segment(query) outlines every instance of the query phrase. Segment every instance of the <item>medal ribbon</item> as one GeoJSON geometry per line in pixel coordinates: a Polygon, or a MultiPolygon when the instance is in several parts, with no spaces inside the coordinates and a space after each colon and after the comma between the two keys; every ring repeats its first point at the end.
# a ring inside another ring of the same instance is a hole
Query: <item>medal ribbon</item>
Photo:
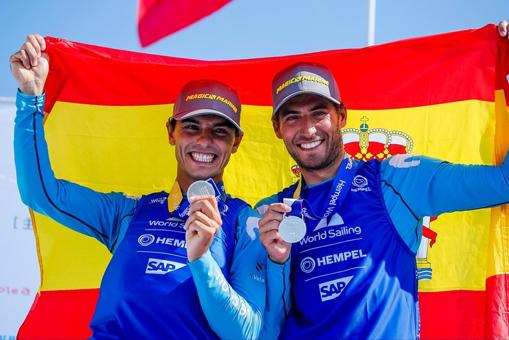
{"type": "Polygon", "coordinates": [[[327,205],[317,213],[312,208],[310,203],[305,199],[299,198],[301,193],[302,185],[300,180],[297,186],[292,199],[284,199],[284,203],[291,205],[292,211],[289,213],[294,216],[298,216],[301,215],[311,219],[317,220],[328,217],[338,207],[343,203],[349,191],[357,169],[354,163],[349,157],[345,157],[341,163],[337,173],[332,184],[328,195],[329,201],[327,205]]]}

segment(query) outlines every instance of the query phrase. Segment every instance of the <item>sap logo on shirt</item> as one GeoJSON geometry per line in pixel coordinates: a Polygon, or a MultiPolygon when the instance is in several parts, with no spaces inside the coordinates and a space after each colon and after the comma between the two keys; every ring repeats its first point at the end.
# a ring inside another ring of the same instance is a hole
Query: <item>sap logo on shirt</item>
{"type": "Polygon", "coordinates": [[[345,277],[325,282],[318,285],[319,289],[320,297],[322,302],[332,300],[340,296],[343,291],[354,276],[345,277]]]}
{"type": "Polygon", "coordinates": [[[175,271],[185,266],[185,264],[177,262],[166,260],[161,259],[149,258],[147,264],[145,274],[154,274],[163,275],[173,271],[175,271]]]}

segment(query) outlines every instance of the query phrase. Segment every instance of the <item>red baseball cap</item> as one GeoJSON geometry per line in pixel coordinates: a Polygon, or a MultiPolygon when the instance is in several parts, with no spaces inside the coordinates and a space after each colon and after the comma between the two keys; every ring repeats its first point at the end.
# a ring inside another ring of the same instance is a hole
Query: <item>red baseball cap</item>
{"type": "Polygon", "coordinates": [[[178,121],[195,116],[212,114],[222,117],[231,122],[241,133],[240,122],[240,117],[241,109],[240,100],[236,92],[229,86],[221,82],[214,80],[198,80],[187,83],[181,91],[174,106],[172,118],[178,121]]]}

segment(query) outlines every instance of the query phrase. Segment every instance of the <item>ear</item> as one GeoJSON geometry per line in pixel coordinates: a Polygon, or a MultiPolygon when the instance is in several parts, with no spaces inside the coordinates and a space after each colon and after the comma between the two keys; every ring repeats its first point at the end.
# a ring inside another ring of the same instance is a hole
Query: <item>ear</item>
{"type": "Polygon", "coordinates": [[[272,119],[272,123],[274,131],[277,137],[277,138],[282,139],[282,135],[281,133],[280,126],[279,117],[277,117],[272,119]]]}
{"type": "Polygon", "coordinates": [[[340,129],[344,127],[346,125],[347,119],[347,111],[346,107],[342,107],[344,108],[338,110],[338,124],[340,129]]]}
{"type": "MultiPolygon", "coordinates": [[[[169,143],[170,145],[174,145],[176,144],[175,133],[175,128],[170,124],[170,120],[169,119],[166,123],[166,127],[168,134],[169,143]]],[[[178,122],[176,122],[175,127],[178,122]]]]}
{"type": "Polygon", "coordinates": [[[243,133],[239,133],[238,135],[236,134],[235,136],[234,143],[232,147],[232,154],[236,152],[238,149],[240,145],[241,141],[243,137],[243,133]]]}

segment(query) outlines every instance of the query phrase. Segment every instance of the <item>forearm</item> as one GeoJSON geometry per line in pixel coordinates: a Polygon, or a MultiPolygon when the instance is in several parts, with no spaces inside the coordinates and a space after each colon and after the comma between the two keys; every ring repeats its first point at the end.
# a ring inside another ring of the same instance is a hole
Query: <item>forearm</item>
{"type": "Polygon", "coordinates": [[[130,210],[134,209],[135,203],[126,199],[120,194],[102,194],[76,184],[55,178],[49,159],[48,150],[44,134],[43,123],[44,116],[43,112],[44,96],[28,96],[18,93],[16,104],[17,110],[15,121],[14,143],[15,161],[18,185],[22,201],[32,209],[49,217],[79,232],[95,237],[105,244],[110,248],[112,240],[116,239],[120,223],[120,218],[130,210]]]}
{"type": "Polygon", "coordinates": [[[256,304],[250,303],[240,294],[232,286],[226,279],[209,251],[207,251],[201,258],[189,264],[198,293],[201,305],[204,312],[211,327],[220,338],[231,339],[252,339],[257,338],[261,327],[262,317],[261,311],[257,308],[256,304]]]}
{"type": "Polygon", "coordinates": [[[277,339],[282,327],[291,307],[290,302],[290,258],[285,264],[278,264],[268,259],[267,262],[267,297],[262,329],[260,335],[260,339],[277,339]]]}
{"type": "Polygon", "coordinates": [[[453,164],[438,160],[425,157],[413,156],[406,162],[416,162],[414,166],[403,168],[389,166],[390,162],[385,162],[382,167],[382,178],[399,196],[418,219],[424,216],[436,216],[445,212],[478,209],[503,204],[509,202],[509,161],[507,157],[504,165],[498,166],[453,164]]]}
{"type": "Polygon", "coordinates": [[[464,165],[460,165],[446,164],[437,174],[430,188],[429,198],[427,203],[430,209],[428,215],[435,216],[444,212],[468,210],[490,207],[502,204],[509,202],[509,178],[505,178],[502,166],[464,165]]]}

